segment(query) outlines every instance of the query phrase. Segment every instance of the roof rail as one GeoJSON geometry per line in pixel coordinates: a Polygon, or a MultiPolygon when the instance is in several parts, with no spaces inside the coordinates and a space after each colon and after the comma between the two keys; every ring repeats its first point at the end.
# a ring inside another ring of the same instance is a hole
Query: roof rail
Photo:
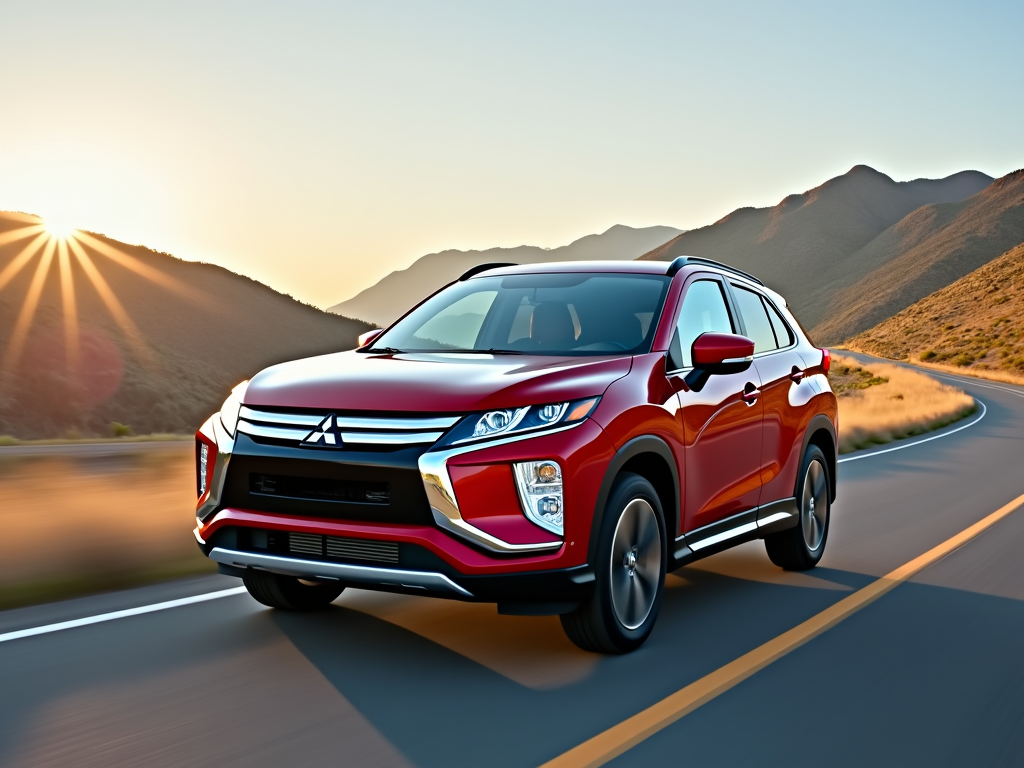
{"type": "Polygon", "coordinates": [[[717,261],[700,257],[686,256],[679,256],[671,262],[666,273],[669,277],[673,276],[683,267],[692,264],[711,266],[743,277],[759,285],[764,286],[765,284],[758,278],[749,273],[717,261]]]}
{"type": "Polygon", "coordinates": [[[464,281],[480,273],[493,269],[505,267],[520,266],[515,263],[484,263],[472,267],[460,276],[459,281],[464,281]]]}

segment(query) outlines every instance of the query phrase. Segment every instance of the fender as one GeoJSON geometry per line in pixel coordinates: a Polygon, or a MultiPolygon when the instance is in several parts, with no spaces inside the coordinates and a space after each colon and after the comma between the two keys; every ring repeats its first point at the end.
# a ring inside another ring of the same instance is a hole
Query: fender
{"type": "Polygon", "coordinates": [[[837,475],[838,443],[834,423],[825,415],[819,413],[812,418],[804,432],[800,456],[801,460],[805,454],[812,435],[822,429],[828,432],[832,440],[832,456],[825,458],[832,464],[828,468],[828,475],[830,486],[830,502],[834,502],[837,494],[837,475]]]}
{"type": "MultiPolygon", "coordinates": [[[[618,450],[609,463],[598,494],[592,521],[590,540],[588,546],[588,563],[595,563],[598,534],[602,524],[606,504],[616,477],[629,460],[643,453],[654,453],[663,458],[670,470],[673,487],[673,498],[662,504],[667,526],[671,520],[675,521],[675,530],[678,531],[680,526],[680,485],[676,457],[666,442],[659,437],[651,435],[643,435],[631,439],[618,450]]],[[[670,547],[675,534],[667,532],[665,546],[670,547]]]]}

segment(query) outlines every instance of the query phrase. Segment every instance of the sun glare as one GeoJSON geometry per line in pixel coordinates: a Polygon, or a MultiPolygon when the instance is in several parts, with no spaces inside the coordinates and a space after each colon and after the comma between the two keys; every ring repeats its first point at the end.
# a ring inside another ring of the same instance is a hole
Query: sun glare
{"type": "Polygon", "coordinates": [[[68,222],[59,218],[53,218],[47,217],[44,222],[45,228],[48,234],[54,238],[62,240],[66,239],[76,231],[68,222]]]}

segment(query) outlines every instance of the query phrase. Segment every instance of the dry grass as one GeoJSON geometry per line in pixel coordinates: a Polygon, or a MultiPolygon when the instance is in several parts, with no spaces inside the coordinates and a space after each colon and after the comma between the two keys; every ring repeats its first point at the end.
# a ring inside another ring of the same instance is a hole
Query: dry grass
{"type": "Polygon", "coordinates": [[[873,364],[866,370],[855,359],[834,355],[830,379],[839,401],[840,452],[844,453],[924,433],[945,426],[974,412],[976,408],[973,398],[958,389],[938,382],[926,376],[895,365],[873,364]]]}
{"type": "Polygon", "coordinates": [[[851,349],[894,359],[906,360],[944,370],[1014,383],[1024,383],[1024,243],[993,261],[847,342],[851,349]]]}
{"type": "Polygon", "coordinates": [[[190,530],[194,527],[194,460],[192,447],[186,444],[182,449],[85,458],[59,457],[25,457],[0,459],[0,548],[0,608],[65,597],[193,573],[211,572],[215,567],[199,552],[190,530]]]}

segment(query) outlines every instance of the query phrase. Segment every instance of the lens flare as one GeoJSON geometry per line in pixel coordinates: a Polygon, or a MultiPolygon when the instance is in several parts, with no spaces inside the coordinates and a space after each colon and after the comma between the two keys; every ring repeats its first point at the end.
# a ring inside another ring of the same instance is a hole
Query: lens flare
{"type": "Polygon", "coordinates": [[[77,230],[65,219],[58,217],[47,217],[44,221],[44,225],[47,232],[51,237],[60,240],[64,240],[73,235],[77,230]]]}

